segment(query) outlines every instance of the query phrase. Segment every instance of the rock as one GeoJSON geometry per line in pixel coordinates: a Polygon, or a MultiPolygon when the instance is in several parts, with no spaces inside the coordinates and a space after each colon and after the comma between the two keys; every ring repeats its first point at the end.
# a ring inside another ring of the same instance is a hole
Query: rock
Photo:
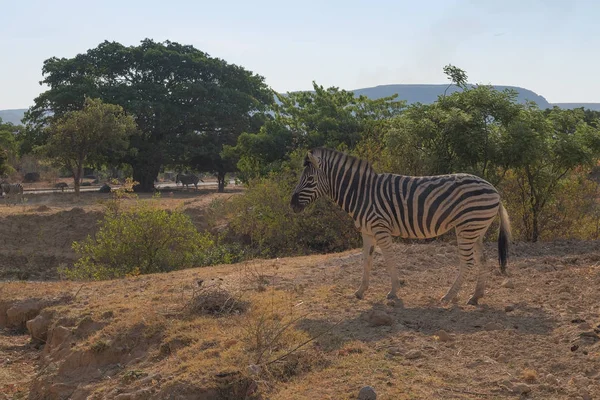
{"type": "Polygon", "coordinates": [[[578,325],[579,329],[585,330],[589,330],[593,328],[592,327],[589,323],[585,322],[582,323],[578,325]]]}
{"type": "Polygon", "coordinates": [[[104,184],[99,190],[100,193],[109,193],[111,192],[111,188],[108,184],[104,184]]]}
{"type": "Polygon", "coordinates": [[[259,375],[261,371],[261,367],[259,365],[255,365],[253,364],[248,366],[248,371],[253,375],[259,375]]]}
{"type": "Polygon", "coordinates": [[[47,337],[47,332],[50,321],[43,314],[39,314],[33,319],[26,321],[26,327],[30,334],[33,339],[40,341],[46,341],[47,337]]]}
{"type": "Polygon", "coordinates": [[[544,379],[545,382],[550,385],[555,385],[553,386],[559,385],[559,382],[557,378],[552,374],[547,374],[544,379]]]}
{"type": "Polygon", "coordinates": [[[397,347],[393,347],[387,350],[388,354],[393,355],[391,356],[395,356],[402,355],[403,354],[402,350],[397,347]]]}
{"type": "Polygon", "coordinates": [[[513,305],[506,305],[504,309],[505,312],[511,312],[515,310],[515,306],[513,305]]]}
{"type": "Polygon", "coordinates": [[[453,340],[453,339],[447,332],[443,330],[440,330],[434,334],[437,336],[438,340],[442,342],[448,342],[453,340]]]}
{"type": "Polygon", "coordinates": [[[507,278],[501,283],[501,287],[507,288],[510,289],[514,289],[514,287],[515,287],[513,282],[511,279],[507,278]]]}
{"type": "Polygon", "coordinates": [[[35,300],[27,300],[22,302],[21,302],[14,305],[6,311],[8,326],[10,326],[22,329],[26,327],[26,322],[31,319],[37,316],[40,311],[45,305],[43,302],[35,300]]]}
{"type": "Polygon", "coordinates": [[[370,386],[364,386],[359,392],[358,396],[358,400],[376,400],[377,396],[377,395],[374,389],[370,386]]]}
{"type": "Polygon", "coordinates": [[[369,323],[373,326],[377,326],[392,325],[392,318],[390,315],[383,311],[378,310],[374,310],[369,316],[369,323]]]}
{"type": "Polygon", "coordinates": [[[503,330],[504,328],[500,323],[496,322],[487,322],[489,323],[485,324],[484,329],[488,331],[497,330],[503,330]]]}
{"type": "Polygon", "coordinates": [[[588,390],[584,389],[583,388],[580,392],[580,394],[583,400],[592,400],[592,398],[588,390]]]}
{"type": "Polygon", "coordinates": [[[531,392],[531,388],[529,385],[522,383],[517,383],[519,384],[515,384],[512,389],[515,394],[520,394],[520,395],[529,393],[531,392]]]}
{"type": "Polygon", "coordinates": [[[422,352],[418,350],[410,350],[405,356],[406,359],[417,359],[422,357],[422,352]]]}

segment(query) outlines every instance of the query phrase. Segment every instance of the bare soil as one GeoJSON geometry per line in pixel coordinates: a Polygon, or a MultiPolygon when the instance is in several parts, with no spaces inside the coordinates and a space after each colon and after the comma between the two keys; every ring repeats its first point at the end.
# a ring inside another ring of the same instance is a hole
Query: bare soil
{"type": "MultiPolygon", "coordinates": [[[[74,193],[25,193],[25,204],[7,206],[0,199],[0,280],[53,280],[58,278],[57,267],[62,264],[71,265],[77,258],[71,246],[73,241],[82,241],[89,235],[94,235],[97,229],[97,221],[102,218],[104,211],[103,203],[110,199],[110,195],[94,192],[82,192],[79,201],[75,200],[74,193]]],[[[206,206],[213,200],[219,198],[227,199],[240,192],[240,188],[228,188],[225,193],[216,193],[215,189],[203,189],[196,191],[193,188],[189,190],[163,190],[159,202],[160,206],[169,209],[182,208],[191,218],[197,228],[201,230],[207,229],[206,206]]],[[[151,198],[152,194],[140,194],[138,198],[143,201],[151,198]]],[[[124,200],[125,208],[135,200],[124,200]]]]}
{"type": "Polygon", "coordinates": [[[495,243],[486,245],[490,275],[488,289],[479,307],[465,304],[475,286],[473,280],[465,282],[458,303],[443,308],[438,301],[454,280],[458,259],[454,243],[397,244],[397,251],[403,254],[400,270],[406,284],[399,291],[404,304],[390,304],[384,299],[390,285],[381,255],[376,254],[371,286],[361,301],[353,296],[362,275],[359,249],[338,254],[266,260],[95,283],[59,282],[11,282],[0,285],[0,356],[0,398],[70,399],[356,399],[361,386],[372,385],[380,399],[600,399],[600,242],[562,242],[513,245],[509,262],[509,283],[497,271],[495,243]],[[189,306],[213,284],[224,288],[247,307],[219,315],[192,312],[189,306]],[[38,316],[47,330],[43,340],[29,339],[23,322],[38,316]]]}

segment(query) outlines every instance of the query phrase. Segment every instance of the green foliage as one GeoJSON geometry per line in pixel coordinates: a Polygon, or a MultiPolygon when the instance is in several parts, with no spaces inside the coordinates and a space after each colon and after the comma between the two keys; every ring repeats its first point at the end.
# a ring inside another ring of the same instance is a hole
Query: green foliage
{"type": "Polygon", "coordinates": [[[0,119],[0,175],[10,174],[10,173],[14,172],[13,164],[16,160],[18,153],[18,138],[23,130],[22,126],[13,125],[12,123],[3,123],[2,119],[0,119]]]}
{"type": "Polygon", "coordinates": [[[301,214],[294,214],[289,205],[290,196],[297,179],[295,172],[301,163],[304,152],[298,151],[292,154],[293,161],[285,165],[282,172],[252,181],[244,194],[233,198],[226,206],[226,212],[231,232],[235,236],[246,240],[248,247],[255,252],[255,256],[268,257],[340,251],[360,245],[360,237],[351,218],[336,205],[325,199],[320,199],[301,214]]]}
{"type": "Polygon", "coordinates": [[[64,272],[67,277],[73,279],[109,279],[123,277],[129,274],[143,274],[176,270],[193,266],[195,256],[201,249],[206,248],[212,244],[209,238],[198,233],[188,216],[179,211],[170,212],[144,204],[129,210],[116,213],[107,213],[99,225],[99,229],[95,238],[89,237],[83,242],[73,242],[73,248],[80,257],[72,269],[64,272]]]}
{"type": "Polygon", "coordinates": [[[239,136],[236,146],[225,147],[223,154],[230,159],[238,161],[237,166],[241,172],[240,177],[246,182],[253,178],[264,176],[272,171],[279,171],[282,166],[281,161],[288,159],[290,153],[297,149],[323,146],[341,149],[353,149],[373,123],[387,119],[399,113],[406,104],[402,101],[396,101],[394,96],[373,100],[363,96],[356,96],[351,92],[332,87],[327,89],[313,82],[313,92],[296,92],[278,96],[280,104],[276,105],[274,119],[266,122],[257,133],[246,133],[239,136]]]}
{"type": "Polygon", "coordinates": [[[145,38],[138,46],[125,46],[119,43],[106,41],[82,54],[69,59],[53,57],[45,61],[42,71],[44,78],[42,82],[50,88],[35,99],[35,104],[25,115],[31,141],[44,143],[46,139],[40,132],[53,119],[62,117],[66,113],[80,108],[85,95],[100,98],[109,103],[121,105],[127,113],[134,115],[141,134],[131,139],[131,146],[135,151],[127,154],[122,160],[133,167],[133,176],[142,191],[150,191],[161,166],[182,163],[198,164],[208,159],[211,165],[203,165],[207,170],[223,173],[227,166],[222,163],[219,154],[224,144],[234,145],[239,134],[244,131],[254,132],[258,130],[257,122],[265,106],[273,103],[273,96],[261,77],[240,67],[210,56],[194,47],[168,41],[160,43],[145,38]]]}
{"type": "Polygon", "coordinates": [[[85,97],[83,109],[67,113],[62,117],[53,121],[49,127],[49,138],[46,144],[37,149],[53,160],[57,166],[68,170],[73,176],[76,195],[79,195],[79,188],[85,165],[101,165],[124,155],[128,146],[128,138],[136,132],[136,126],[132,117],[124,114],[122,107],[116,105],[103,103],[100,99],[93,99],[85,97]]]}
{"type": "Polygon", "coordinates": [[[245,254],[241,246],[221,244],[220,239],[207,232],[199,233],[188,216],[180,210],[169,211],[158,208],[151,203],[137,203],[134,207],[124,210],[118,205],[121,201],[116,198],[110,203],[104,218],[99,223],[99,229],[95,237],[88,236],[85,240],[73,243],[73,248],[80,258],[71,268],[63,267],[59,272],[68,279],[87,280],[113,279],[131,275],[165,272],[197,266],[204,266],[222,263],[230,263],[240,261],[245,254]]]}
{"type": "Polygon", "coordinates": [[[546,208],[556,200],[557,195],[571,176],[571,172],[577,169],[590,169],[600,157],[600,131],[595,127],[588,125],[585,121],[585,113],[581,110],[564,110],[557,108],[547,112],[541,111],[533,104],[521,111],[518,119],[507,127],[506,151],[510,156],[510,166],[514,167],[515,177],[518,183],[516,189],[522,204],[526,203],[528,208],[523,217],[530,220],[524,221],[526,240],[537,241],[544,228],[542,219],[546,208]]]}

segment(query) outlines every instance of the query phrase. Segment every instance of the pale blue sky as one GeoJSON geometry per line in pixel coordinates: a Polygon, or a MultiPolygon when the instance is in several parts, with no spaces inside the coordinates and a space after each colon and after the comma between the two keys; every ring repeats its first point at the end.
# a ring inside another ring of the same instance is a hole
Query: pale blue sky
{"type": "Polygon", "coordinates": [[[322,85],[353,89],[384,84],[407,83],[442,83],[446,81],[441,68],[449,62],[466,70],[471,82],[521,86],[532,90],[554,102],[600,102],[600,3],[593,0],[523,0],[351,1],[278,1],[126,0],[83,1],[79,0],[0,0],[0,109],[29,107],[43,88],[40,84],[42,62],[49,57],[72,57],[98,45],[103,40],[117,41],[127,45],[136,45],[145,37],[158,41],[169,40],[192,45],[209,54],[243,66],[264,76],[268,84],[278,91],[310,89],[312,80],[322,85]]]}

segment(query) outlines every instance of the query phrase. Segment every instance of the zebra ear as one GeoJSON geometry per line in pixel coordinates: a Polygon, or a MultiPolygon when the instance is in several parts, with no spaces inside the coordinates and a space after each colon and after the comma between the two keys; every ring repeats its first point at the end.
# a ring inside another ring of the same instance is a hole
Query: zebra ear
{"type": "Polygon", "coordinates": [[[307,153],[307,156],[306,156],[304,165],[306,166],[310,162],[315,168],[319,168],[320,166],[320,159],[316,156],[313,154],[311,150],[310,149],[307,153]]]}

